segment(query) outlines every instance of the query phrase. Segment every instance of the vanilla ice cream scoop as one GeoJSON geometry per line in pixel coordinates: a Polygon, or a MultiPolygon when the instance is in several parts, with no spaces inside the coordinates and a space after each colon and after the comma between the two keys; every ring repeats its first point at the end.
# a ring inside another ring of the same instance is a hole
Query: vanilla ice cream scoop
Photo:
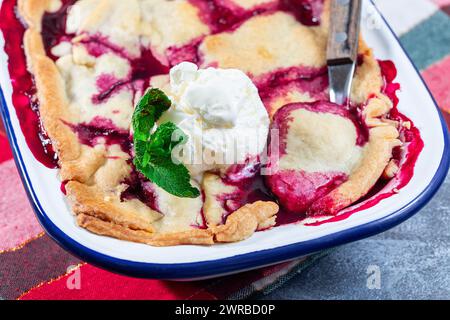
{"type": "Polygon", "coordinates": [[[182,151],[178,150],[177,158],[186,165],[193,177],[197,177],[206,171],[227,169],[231,164],[242,163],[247,159],[256,158],[264,150],[267,140],[269,121],[268,114],[259,96],[257,89],[248,76],[240,70],[209,68],[199,70],[195,64],[183,62],[170,69],[170,88],[168,94],[172,102],[172,106],[158,122],[173,121],[189,138],[182,151]]]}

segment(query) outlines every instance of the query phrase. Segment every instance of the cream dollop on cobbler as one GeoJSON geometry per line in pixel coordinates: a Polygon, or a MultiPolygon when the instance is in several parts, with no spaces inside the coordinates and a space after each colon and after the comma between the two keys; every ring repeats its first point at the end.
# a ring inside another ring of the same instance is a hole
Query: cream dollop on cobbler
{"type": "Polygon", "coordinates": [[[259,96],[257,88],[246,74],[239,70],[214,68],[199,69],[194,63],[184,62],[173,67],[170,71],[170,85],[164,89],[172,102],[172,106],[162,116],[158,122],[162,123],[170,121],[176,124],[188,137],[187,143],[180,147],[174,154],[181,162],[185,164],[194,178],[201,181],[201,175],[207,171],[223,171],[232,165],[243,163],[249,158],[256,159],[263,151],[266,145],[269,127],[269,119],[268,114],[259,96]]]}

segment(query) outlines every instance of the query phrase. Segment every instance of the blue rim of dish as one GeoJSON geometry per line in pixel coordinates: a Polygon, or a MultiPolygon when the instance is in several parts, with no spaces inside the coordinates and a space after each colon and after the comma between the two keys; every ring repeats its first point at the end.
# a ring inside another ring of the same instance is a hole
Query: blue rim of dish
{"type": "Polygon", "coordinates": [[[184,280],[210,277],[252,269],[289,260],[315,252],[347,243],[371,236],[391,228],[410,218],[429,202],[442,184],[447,174],[450,163],[449,136],[445,121],[437,104],[416,67],[399,40],[375,4],[371,1],[373,5],[406,55],[422,82],[432,100],[440,118],[444,142],[444,149],[440,164],[430,184],[414,199],[402,208],[387,216],[371,222],[338,232],[314,239],[279,247],[234,256],[215,260],[187,263],[163,264],[130,261],[109,256],[91,249],[75,241],[57,227],[48,217],[42,207],[36,195],[28,174],[24,161],[18,147],[15,133],[11,123],[9,112],[1,87],[0,88],[0,100],[1,112],[8,139],[13,150],[14,158],[31,204],[41,224],[48,234],[61,246],[81,259],[97,266],[119,273],[136,277],[160,279],[167,279],[184,280]]]}

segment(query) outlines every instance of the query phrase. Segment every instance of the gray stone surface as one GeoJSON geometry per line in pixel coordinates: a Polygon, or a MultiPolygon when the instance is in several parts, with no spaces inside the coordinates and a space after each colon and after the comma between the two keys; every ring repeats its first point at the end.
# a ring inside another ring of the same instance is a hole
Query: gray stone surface
{"type": "Polygon", "coordinates": [[[430,203],[413,217],[402,224],[384,233],[337,248],[332,252],[279,289],[261,299],[450,299],[450,174],[444,184],[430,203]],[[370,270],[379,270],[379,289],[377,289],[377,275],[370,270]]]}

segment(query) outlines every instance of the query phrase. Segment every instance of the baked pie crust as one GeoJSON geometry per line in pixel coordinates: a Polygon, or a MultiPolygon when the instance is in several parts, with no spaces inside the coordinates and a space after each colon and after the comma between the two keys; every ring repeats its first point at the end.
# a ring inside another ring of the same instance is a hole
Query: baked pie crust
{"type": "MultiPolygon", "coordinates": [[[[310,26],[300,24],[292,14],[281,10],[271,11],[250,17],[230,30],[215,31],[206,23],[194,1],[182,0],[80,0],[70,10],[67,20],[68,33],[74,34],[70,41],[51,50],[56,60],[48,56],[43,40],[41,23],[45,12],[56,12],[61,4],[55,0],[18,0],[19,14],[27,24],[24,45],[29,70],[34,76],[42,123],[58,155],[61,179],[66,183],[67,196],[80,226],[98,234],[158,246],[185,244],[211,245],[216,242],[231,242],[246,239],[256,231],[274,226],[279,207],[274,201],[259,201],[245,205],[227,215],[218,199],[219,193],[232,193],[234,187],[224,184],[216,173],[206,173],[202,183],[203,196],[195,199],[178,198],[155,186],[151,186],[160,201],[157,211],[138,199],[123,199],[122,195],[127,186],[123,183],[132,173],[129,154],[119,144],[109,144],[100,140],[92,146],[81,143],[78,135],[69,124],[89,123],[98,117],[111,120],[106,125],[112,125],[125,134],[129,132],[133,107],[148,85],[141,80],[129,80],[130,60],[138,58],[143,47],[152,47],[152,54],[164,65],[176,63],[172,53],[174,48],[196,43],[199,67],[237,68],[247,73],[261,90],[263,100],[271,118],[283,106],[290,103],[309,102],[326,97],[326,90],[313,93],[307,91],[297,80],[300,76],[310,78],[323,75],[326,67],[325,55],[328,32],[329,1],[325,0],[320,25],[310,26]],[[125,89],[119,90],[99,106],[90,98],[98,92],[97,78],[105,72],[118,79],[130,82],[125,89]],[[86,44],[93,44],[107,36],[109,49],[104,53],[97,55],[89,51],[86,44]],[[278,86],[264,90],[274,74],[284,74],[284,81],[278,86]],[[199,214],[203,210],[205,222],[199,214]]],[[[398,124],[385,118],[393,106],[388,97],[382,93],[383,81],[380,68],[370,49],[360,40],[360,63],[357,69],[352,90],[353,104],[364,105],[363,120],[368,128],[368,141],[361,150],[360,158],[352,166],[347,180],[312,206],[314,212],[333,214],[364,196],[382,175],[390,162],[393,148],[400,145],[398,124]]],[[[277,2],[269,0],[229,0],[231,4],[245,10],[277,2]]],[[[159,79],[166,77],[156,75],[150,81],[159,79]]]]}

